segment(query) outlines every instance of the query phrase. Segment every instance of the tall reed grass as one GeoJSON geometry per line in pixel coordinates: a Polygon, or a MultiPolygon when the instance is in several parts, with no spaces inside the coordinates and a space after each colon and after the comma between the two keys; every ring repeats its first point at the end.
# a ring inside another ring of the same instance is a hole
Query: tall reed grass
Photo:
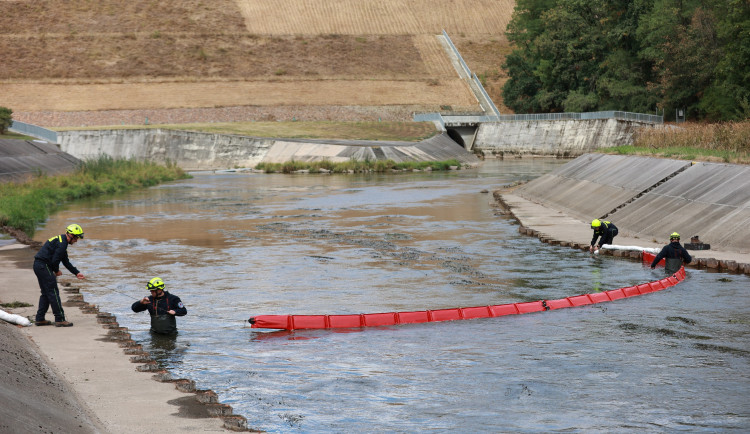
{"type": "Polygon", "coordinates": [[[641,128],[635,133],[633,146],[623,146],[611,149],[614,152],[625,154],[651,155],[669,158],[711,161],[718,161],[737,164],[750,164],[750,120],[736,122],[728,122],[712,124],[700,124],[688,123],[677,126],[666,126],[662,128],[641,128]]]}
{"type": "Polygon", "coordinates": [[[398,163],[392,160],[351,160],[344,162],[332,162],[327,160],[310,162],[290,161],[283,163],[260,163],[254,169],[265,171],[267,173],[292,173],[300,171],[320,172],[321,170],[333,173],[357,173],[403,171],[423,170],[440,171],[450,170],[452,167],[461,168],[461,164],[457,159],[442,161],[404,162],[398,163]]]}
{"type": "Polygon", "coordinates": [[[147,161],[116,159],[107,156],[103,156],[82,163],[73,173],[53,176],[47,176],[40,173],[23,182],[9,182],[0,184],[0,226],[7,226],[24,231],[29,237],[33,236],[37,226],[66,202],[78,199],[121,192],[136,188],[152,186],[163,182],[191,177],[171,162],[164,166],[147,161]]]}

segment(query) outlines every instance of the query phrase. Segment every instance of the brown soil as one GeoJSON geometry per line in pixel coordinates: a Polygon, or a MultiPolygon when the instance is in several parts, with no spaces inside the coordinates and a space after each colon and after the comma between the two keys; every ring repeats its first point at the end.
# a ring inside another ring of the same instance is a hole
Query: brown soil
{"type": "MultiPolygon", "coordinates": [[[[14,119],[30,121],[37,113],[76,112],[79,117],[95,111],[209,109],[249,106],[263,109],[245,111],[252,119],[283,118],[275,109],[294,107],[292,118],[327,119],[336,111],[324,107],[408,107],[418,111],[431,111],[448,106],[457,111],[472,111],[478,108],[472,93],[453,68],[437,37],[445,27],[470,67],[481,78],[494,101],[502,109],[500,89],[505,79],[500,68],[509,45],[503,35],[515,2],[472,0],[402,2],[398,0],[376,0],[372,2],[317,0],[272,0],[261,2],[245,0],[170,0],[157,2],[142,0],[107,0],[84,2],[18,0],[4,2],[0,22],[0,91],[4,105],[14,109],[14,119]]],[[[347,115],[370,111],[355,110],[347,115]]],[[[202,112],[209,116],[219,112],[202,112]]]]}

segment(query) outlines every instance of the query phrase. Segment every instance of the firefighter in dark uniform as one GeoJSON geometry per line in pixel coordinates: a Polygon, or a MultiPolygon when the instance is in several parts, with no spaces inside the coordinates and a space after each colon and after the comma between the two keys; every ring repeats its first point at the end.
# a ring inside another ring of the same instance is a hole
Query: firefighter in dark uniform
{"type": "Polygon", "coordinates": [[[72,322],[66,321],[64,312],[59,294],[59,289],[57,283],[57,276],[63,275],[60,269],[60,262],[73,274],[80,279],[86,278],[68,259],[67,248],[85,236],[82,229],[78,224],[72,224],[66,227],[66,233],[53,237],[46,241],[35,257],[33,269],[38,281],[41,291],[38,310],[35,319],[35,324],[39,326],[48,325],[53,323],[45,319],[46,314],[51,305],[55,319],[54,326],[63,327],[73,326],[72,322]]]}
{"type": "Polygon", "coordinates": [[[602,221],[598,219],[594,219],[591,223],[591,229],[593,229],[593,237],[590,244],[590,252],[593,252],[599,249],[606,244],[612,244],[614,238],[618,233],[617,227],[612,223],[608,221],[602,221]],[[598,244],[597,243],[597,239],[601,237],[598,244]]]}
{"type": "Polygon", "coordinates": [[[684,247],[680,243],[680,237],[679,233],[673,232],[670,236],[670,244],[664,246],[660,252],[655,258],[651,265],[652,270],[659,263],[661,259],[665,259],[665,270],[668,275],[672,275],[677,272],[684,263],[690,263],[692,258],[684,247]]]}
{"type": "Polygon", "coordinates": [[[171,294],[164,290],[165,284],[161,278],[156,277],[147,282],[147,288],[151,293],[151,295],[133,303],[131,307],[134,312],[141,312],[145,310],[149,311],[151,318],[151,332],[161,334],[177,334],[176,316],[183,316],[187,314],[187,310],[178,296],[171,294]]]}

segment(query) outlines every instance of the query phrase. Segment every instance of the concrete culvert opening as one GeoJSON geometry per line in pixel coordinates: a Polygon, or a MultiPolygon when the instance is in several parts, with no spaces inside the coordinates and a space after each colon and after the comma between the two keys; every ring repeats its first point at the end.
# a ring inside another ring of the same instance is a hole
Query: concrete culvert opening
{"type": "Polygon", "coordinates": [[[448,128],[447,132],[450,138],[460,145],[461,147],[466,148],[466,145],[460,133],[454,129],[448,128]]]}

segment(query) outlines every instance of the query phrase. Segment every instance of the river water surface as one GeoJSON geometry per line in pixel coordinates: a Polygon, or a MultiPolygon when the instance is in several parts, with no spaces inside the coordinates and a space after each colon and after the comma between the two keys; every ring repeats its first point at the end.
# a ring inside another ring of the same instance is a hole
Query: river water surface
{"type": "Polygon", "coordinates": [[[117,315],[118,320],[174,377],[194,379],[199,389],[212,389],[254,428],[274,432],[533,432],[750,431],[750,278],[690,269],[685,282],[661,292],[604,304],[500,318],[364,329],[283,332],[251,329],[245,320],[259,314],[347,314],[464,307],[559,298],[661,279],[663,271],[653,271],[638,262],[548,245],[518,233],[518,223],[491,206],[491,191],[513,182],[535,178],[566,162],[559,160],[485,161],[479,169],[449,172],[376,175],[297,175],[230,173],[195,173],[193,178],[123,195],[74,204],[49,219],[36,238],[43,241],[71,222],[82,224],[87,237],[70,250],[71,261],[90,278],[83,290],[87,301],[117,315]],[[144,285],[154,275],[163,278],[169,291],[181,297],[190,313],[178,319],[179,335],[173,339],[151,337],[147,313],[133,314],[130,304],[148,293],[144,285]]]}

